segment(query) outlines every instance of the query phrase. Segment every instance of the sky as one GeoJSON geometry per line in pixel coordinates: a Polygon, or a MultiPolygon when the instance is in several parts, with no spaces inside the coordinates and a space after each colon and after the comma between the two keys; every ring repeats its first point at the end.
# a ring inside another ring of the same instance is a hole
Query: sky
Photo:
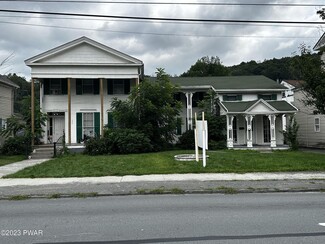
{"type": "Polygon", "coordinates": [[[325,29],[325,24],[254,24],[164,21],[148,21],[127,19],[97,18],[15,13],[1,12],[1,10],[18,10],[75,13],[95,15],[128,16],[181,19],[263,20],[311,22],[323,22],[316,13],[325,2],[324,0],[315,0],[306,2],[313,6],[239,5],[231,5],[236,3],[291,4],[306,4],[301,0],[223,0],[151,0],[143,0],[141,4],[133,4],[125,2],[135,2],[140,0],[111,1],[97,0],[90,3],[69,2],[49,1],[6,1],[0,0],[0,63],[8,57],[10,59],[0,66],[0,74],[15,73],[30,80],[30,68],[25,65],[24,60],[80,37],[85,36],[143,61],[146,75],[154,75],[157,68],[164,68],[169,75],[179,75],[186,71],[199,59],[204,56],[218,56],[224,66],[230,66],[253,60],[260,62],[269,59],[287,57],[299,52],[298,46],[303,43],[312,48],[316,43],[325,29]],[[229,5],[209,5],[205,3],[232,3],[229,5]]]}

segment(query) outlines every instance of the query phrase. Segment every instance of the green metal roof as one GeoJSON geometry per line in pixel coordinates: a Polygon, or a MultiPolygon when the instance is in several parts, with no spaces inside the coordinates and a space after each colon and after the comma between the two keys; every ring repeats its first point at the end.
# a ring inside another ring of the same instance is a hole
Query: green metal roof
{"type": "Polygon", "coordinates": [[[243,113],[247,112],[250,113],[247,110],[259,101],[263,102],[267,104],[268,104],[275,109],[274,112],[297,112],[297,109],[289,103],[285,101],[281,100],[277,101],[265,101],[261,99],[260,100],[246,101],[240,101],[224,102],[220,102],[226,109],[228,113],[243,113]]]}
{"type": "MultiPolygon", "coordinates": [[[[230,76],[208,77],[170,77],[171,82],[178,85],[182,88],[188,88],[200,86],[210,86],[214,87],[214,89],[222,91],[223,90],[251,90],[249,89],[257,90],[255,89],[262,90],[284,90],[287,88],[279,84],[275,81],[264,76],[260,75],[258,76],[230,76]]],[[[152,81],[156,78],[148,78],[152,81]]]]}

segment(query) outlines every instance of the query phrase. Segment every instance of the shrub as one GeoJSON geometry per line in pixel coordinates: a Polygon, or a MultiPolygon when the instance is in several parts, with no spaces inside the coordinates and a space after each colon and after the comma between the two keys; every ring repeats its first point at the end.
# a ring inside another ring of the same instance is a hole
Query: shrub
{"type": "Polygon", "coordinates": [[[86,141],[85,146],[86,144],[85,153],[91,155],[116,154],[121,154],[138,153],[149,152],[153,150],[153,148],[148,137],[145,134],[132,129],[108,129],[104,131],[104,137],[100,138],[92,138],[86,141]]]}
{"type": "Polygon", "coordinates": [[[115,154],[141,153],[145,152],[149,152],[153,150],[153,148],[148,137],[145,134],[133,129],[114,129],[110,130],[107,130],[104,136],[104,137],[109,139],[110,143],[110,153],[115,154]]]}
{"type": "Polygon", "coordinates": [[[193,149],[195,148],[194,131],[192,130],[188,130],[182,134],[179,138],[178,146],[182,149],[193,149]]]}
{"type": "Polygon", "coordinates": [[[108,138],[103,137],[105,138],[91,138],[85,141],[85,149],[84,153],[94,156],[97,155],[109,154],[110,152],[110,143],[108,139],[108,138]]]}
{"type": "Polygon", "coordinates": [[[291,116],[289,120],[289,123],[286,128],[286,131],[282,131],[285,141],[288,143],[291,150],[298,150],[299,145],[297,137],[298,135],[299,125],[298,125],[294,116],[291,116]]]}
{"type": "Polygon", "coordinates": [[[226,141],[210,141],[208,145],[209,150],[215,150],[226,149],[227,147],[227,145],[226,141]]]}
{"type": "Polygon", "coordinates": [[[30,141],[28,137],[21,137],[15,136],[17,137],[11,137],[6,140],[0,150],[2,155],[26,155],[30,153],[31,151],[30,141]]]}

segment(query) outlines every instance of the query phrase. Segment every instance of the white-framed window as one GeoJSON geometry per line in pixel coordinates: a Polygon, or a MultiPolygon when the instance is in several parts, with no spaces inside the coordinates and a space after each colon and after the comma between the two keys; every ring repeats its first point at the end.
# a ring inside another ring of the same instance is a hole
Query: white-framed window
{"type": "Polygon", "coordinates": [[[86,136],[90,137],[94,137],[95,133],[94,128],[94,113],[83,113],[83,135],[86,136]]]}
{"type": "Polygon", "coordinates": [[[314,120],[314,131],[316,132],[320,132],[320,118],[318,117],[317,116],[314,120]]]}
{"type": "Polygon", "coordinates": [[[0,118],[0,130],[5,130],[6,128],[6,119],[4,119],[0,118]]]}

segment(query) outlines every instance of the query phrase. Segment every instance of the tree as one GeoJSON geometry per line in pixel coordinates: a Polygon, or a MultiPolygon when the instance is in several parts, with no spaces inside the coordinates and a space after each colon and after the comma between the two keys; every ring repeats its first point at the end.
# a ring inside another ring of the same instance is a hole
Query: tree
{"type": "Polygon", "coordinates": [[[215,56],[209,57],[210,56],[205,56],[200,59],[193,65],[192,65],[188,71],[183,73],[181,76],[186,77],[194,77],[215,76],[225,76],[229,75],[229,71],[228,68],[223,65],[222,64],[219,57],[215,56]]]}
{"type": "Polygon", "coordinates": [[[299,146],[298,139],[297,139],[299,127],[295,118],[293,117],[295,116],[290,116],[289,123],[286,127],[286,130],[282,132],[284,136],[285,141],[289,144],[291,150],[298,150],[299,146]]]}
{"type": "Polygon", "coordinates": [[[226,123],[225,116],[221,116],[220,113],[219,100],[218,96],[216,92],[212,90],[209,90],[203,100],[199,103],[199,107],[205,112],[205,119],[207,120],[208,124],[208,128],[209,144],[211,144],[213,149],[218,149],[227,147],[226,146],[226,123]]]}
{"type": "Polygon", "coordinates": [[[321,19],[325,20],[325,8],[321,8],[323,9],[317,11],[317,13],[320,17],[321,19]]]}
{"type": "Polygon", "coordinates": [[[309,47],[305,47],[307,46],[303,44],[299,47],[300,51],[300,59],[294,59],[292,64],[295,68],[295,69],[300,71],[296,75],[304,81],[302,85],[303,90],[306,94],[304,101],[306,105],[315,107],[314,113],[320,113],[325,114],[325,73],[323,67],[323,62],[321,59],[322,51],[316,55],[312,54],[312,52],[309,47]]]}
{"type": "Polygon", "coordinates": [[[115,98],[111,104],[114,119],[120,128],[124,128],[135,129],[146,134],[149,138],[155,150],[159,150],[174,140],[177,123],[177,116],[179,115],[181,107],[181,103],[176,101],[173,95],[177,92],[177,88],[170,82],[169,77],[164,71],[163,69],[157,69],[157,78],[155,82],[152,82],[145,80],[132,90],[130,95],[125,102],[115,98]]]}

